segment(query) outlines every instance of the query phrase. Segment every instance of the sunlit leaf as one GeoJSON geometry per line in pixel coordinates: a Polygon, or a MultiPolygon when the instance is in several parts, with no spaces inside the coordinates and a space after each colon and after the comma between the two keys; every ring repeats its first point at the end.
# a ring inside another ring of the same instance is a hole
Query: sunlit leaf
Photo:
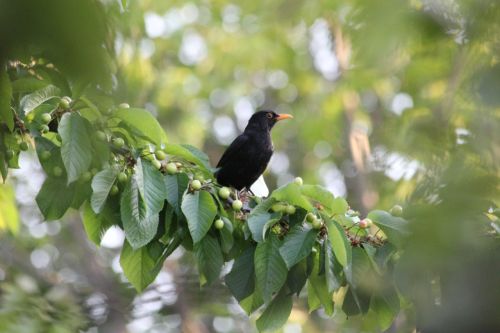
{"type": "Polygon", "coordinates": [[[107,168],[102,170],[95,175],[92,180],[92,188],[93,192],[91,198],[91,207],[95,213],[100,213],[109,195],[111,189],[116,180],[118,172],[117,170],[111,168],[107,168]]]}
{"type": "Polygon", "coordinates": [[[114,112],[113,116],[119,119],[125,123],[129,127],[135,130],[140,135],[147,138],[152,142],[158,146],[161,146],[162,144],[166,144],[167,140],[164,130],[158,122],[151,113],[144,109],[134,108],[120,108],[114,112]]]}
{"type": "Polygon", "coordinates": [[[161,268],[161,265],[157,265],[157,259],[160,257],[162,249],[159,243],[153,243],[135,250],[133,248],[127,241],[125,241],[120,256],[120,263],[124,274],[137,291],[140,292],[144,290],[148,285],[152,283],[158,274],[161,268]]]}
{"type": "Polygon", "coordinates": [[[343,229],[334,221],[330,219],[325,220],[328,230],[328,237],[335,256],[340,264],[345,267],[349,265],[351,261],[351,247],[343,229]]]}
{"type": "Polygon", "coordinates": [[[159,214],[149,214],[148,208],[144,199],[140,194],[136,178],[135,177],[131,177],[121,196],[121,200],[120,209],[126,238],[132,247],[136,249],[145,245],[155,236],[159,222],[159,214]]]}
{"type": "Polygon", "coordinates": [[[43,103],[53,98],[58,97],[60,93],[60,89],[53,85],[47,85],[47,86],[30,94],[26,95],[21,99],[20,104],[21,108],[26,114],[30,112],[43,103]]]}
{"type": "Polygon", "coordinates": [[[71,183],[77,180],[81,174],[88,170],[92,160],[91,142],[87,131],[88,121],[76,113],[65,113],[61,119],[59,125],[58,130],[62,140],[61,153],[62,159],[68,175],[68,183],[71,183]]]}
{"type": "Polygon", "coordinates": [[[217,207],[210,193],[203,191],[197,191],[193,193],[185,192],[181,207],[183,212],[186,217],[191,235],[194,243],[198,242],[203,238],[210,228],[217,213],[217,207]]]}

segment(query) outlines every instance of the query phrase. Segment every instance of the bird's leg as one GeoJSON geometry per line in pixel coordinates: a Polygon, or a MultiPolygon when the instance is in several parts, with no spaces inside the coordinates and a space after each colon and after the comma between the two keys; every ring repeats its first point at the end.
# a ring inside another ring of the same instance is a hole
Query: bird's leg
{"type": "Polygon", "coordinates": [[[243,208],[242,210],[246,212],[250,212],[251,211],[249,203],[250,201],[249,190],[245,188],[238,192],[237,190],[238,195],[243,203],[243,208]]]}

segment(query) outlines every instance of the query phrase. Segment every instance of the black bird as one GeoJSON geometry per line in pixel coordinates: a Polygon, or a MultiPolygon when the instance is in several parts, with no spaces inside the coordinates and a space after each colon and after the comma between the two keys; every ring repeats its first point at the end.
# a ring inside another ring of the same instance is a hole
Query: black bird
{"type": "Polygon", "coordinates": [[[240,191],[245,188],[249,190],[251,185],[256,181],[266,168],[273,153],[273,146],[271,138],[270,131],[277,121],[294,117],[288,114],[278,114],[272,111],[258,111],[252,115],[243,133],[236,138],[225,151],[217,165],[218,170],[216,171],[215,175],[219,184],[226,186],[230,186],[240,191]]]}

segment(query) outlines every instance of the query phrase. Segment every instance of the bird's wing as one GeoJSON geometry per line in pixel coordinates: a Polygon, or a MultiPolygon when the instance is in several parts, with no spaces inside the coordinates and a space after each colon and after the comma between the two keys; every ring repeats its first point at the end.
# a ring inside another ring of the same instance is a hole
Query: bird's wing
{"type": "Polygon", "coordinates": [[[216,168],[223,167],[229,160],[233,160],[238,158],[242,148],[249,140],[248,136],[244,134],[242,134],[236,138],[230,145],[226,150],[219,161],[216,168]]]}

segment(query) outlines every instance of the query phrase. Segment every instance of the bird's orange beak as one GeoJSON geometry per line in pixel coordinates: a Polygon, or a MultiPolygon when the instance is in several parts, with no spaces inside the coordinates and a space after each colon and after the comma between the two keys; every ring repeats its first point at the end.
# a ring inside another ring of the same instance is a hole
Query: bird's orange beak
{"type": "Polygon", "coordinates": [[[276,120],[278,120],[291,119],[293,118],[293,116],[289,114],[279,114],[277,118],[276,116],[276,120]]]}

